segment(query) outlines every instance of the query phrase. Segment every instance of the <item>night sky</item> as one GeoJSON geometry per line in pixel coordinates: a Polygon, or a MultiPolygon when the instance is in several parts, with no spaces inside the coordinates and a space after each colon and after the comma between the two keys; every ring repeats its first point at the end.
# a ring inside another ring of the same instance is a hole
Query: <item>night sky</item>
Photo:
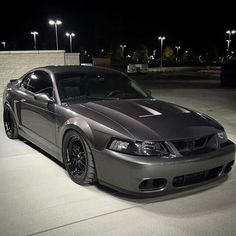
{"type": "MultiPolygon", "coordinates": [[[[1,3],[0,27],[0,40],[7,42],[8,49],[24,50],[25,49],[33,49],[33,38],[30,32],[34,30],[39,31],[38,42],[37,44],[39,49],[55,49],[55,32],[53,27],[48,24],[48,19],[60,19],[63,23],[59,29],[59,49],[69,49],[69,45],[68,38],[65,37],[65,31],[71,31],[76,33],[77,37],[73,39],[75,52],[86,50],[95,54],[103,48],[107,49],[112,46],[123,44],[127,44],[127,52],[131,52],[140,44],[145,44],[150,50],[159,49],[158,35],[166,35],[165,44],[171,46],[180,45],[184,49],[193,48],[200,53],[205,52],[211,47],[216,47],[222,53],[226,47],[226,29],[236,29],[236,23],[235,8],[231,2],[223,1],[220,4],[215,1],[211,4],[206,4],[207,1],[189,1],[186,3],[175,1],[172,3],[169,1],[138,1],[112,1],[108,2],[100,1],[90,1],[67,1],[55,2],[33,1],[29,3],[21,1],[17,3],[10,1],[1,3]]],[[[233,36],[232,49],[236,49],[236,35],[233,36]]]]}

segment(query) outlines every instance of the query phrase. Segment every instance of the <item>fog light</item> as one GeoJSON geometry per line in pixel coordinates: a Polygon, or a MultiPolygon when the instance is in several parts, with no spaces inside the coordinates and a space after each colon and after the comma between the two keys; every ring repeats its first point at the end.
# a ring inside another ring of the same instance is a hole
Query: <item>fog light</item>
{"type": "Polygon", "coordinates": [[[167,180],[163,178],[158,178],[156,179],[148,179],[141,182],[139,186],[140,190],[145,191],[152,191],[159,190],[163,189],[166,185],[167,184],[167,180]]]}

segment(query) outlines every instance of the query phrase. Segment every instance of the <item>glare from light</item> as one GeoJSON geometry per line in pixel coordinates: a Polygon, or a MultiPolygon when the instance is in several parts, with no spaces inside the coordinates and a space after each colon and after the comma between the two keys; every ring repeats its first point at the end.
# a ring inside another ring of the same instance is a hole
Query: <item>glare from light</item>
{"type": "Polygon", "coordinates": [[[1,43],[3,46],[5,50],[6,43],[7,42],[3,41],[1,43]]]}
{"type": "Polygon", "coordinates": [[[35,75],[33,73],[30,77],[33,79],[37,79],[39,78],[35,75]]]}
{"type": "Polygon", "coordinates": [[[226,33],[227,34],[231,35],[229,34],[235,34],[236,32],[236,30],[227,30],[226,33]]]}
{"type": "Polygon", "coordinates": [[[49,24],[52,25],[61,25],[62,23],[62,21],[60,20],[49,20],[49,24]]]}
{"type": "Polygon", "coordinates": [[[38,35],[39,33],[35,31],[31,32],[32,35],[38,35]]]}
{"type": "Polygon", "coordinates": [[[66,36],[69,37],[74,37],[75,35],[75,33],[70,33],[66,32],[66,36]]]}
{"type": "Polygon", "coordinates": [[[55,21],[51,20],[49,20],[49,24],[52,25],[56,24],[55,23],[55,21]]]}

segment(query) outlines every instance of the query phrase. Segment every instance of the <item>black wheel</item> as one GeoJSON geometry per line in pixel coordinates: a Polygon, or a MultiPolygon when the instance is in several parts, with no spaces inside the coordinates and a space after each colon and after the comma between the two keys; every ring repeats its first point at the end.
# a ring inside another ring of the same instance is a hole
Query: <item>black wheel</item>
{"type": "Polygon", "coordinates": [[[4,106],[4,111],[3,118],[5,131],[8,137],[8,138],[13,139],[17,139],[18,137],[18,129],[17,124],[15,120],[14,116],[9,106],[7,105],[4,106]]]}
{"type": "Polygon", "coordinates": [[[73,131],[68,131],[65,136],[64,138],[63,145],[63,159],[66,169],[72,180],[78,184],[83,185],[91,184],[91,183],[95,182],[96,178],[96,172],[93,157],[90,149],[88,144],[86,142],[77,132],[73,131]]]}

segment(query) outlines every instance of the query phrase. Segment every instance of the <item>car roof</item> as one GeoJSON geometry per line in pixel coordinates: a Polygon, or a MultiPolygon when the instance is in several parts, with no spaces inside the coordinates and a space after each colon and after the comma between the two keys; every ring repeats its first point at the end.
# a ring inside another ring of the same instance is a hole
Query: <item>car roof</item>
{"type": "MultiPolygon", "coordinates": [[[[74,72],[90,74],[95,74],[99,73],[106,74],[124,74],[116,70],[108,68],[103,67],[89,66],[71,65],[67,65],[65,66],[48,66],[42,67],[49,70],[53,73],[70,73],[70,72],[74,73],[74,72]]],[[[43,69],[41,68],[36,68],[39,69],[43,69]]]]}

